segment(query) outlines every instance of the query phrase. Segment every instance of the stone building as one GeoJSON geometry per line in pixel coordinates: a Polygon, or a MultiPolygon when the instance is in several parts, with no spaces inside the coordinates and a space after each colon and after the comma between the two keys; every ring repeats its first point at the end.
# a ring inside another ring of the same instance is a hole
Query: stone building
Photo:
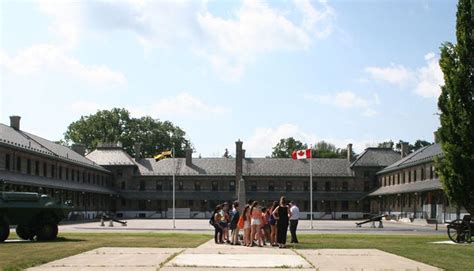
{"type": "Polygon", "coordinates": [[[462,211],[450,205],[444,193],[438,176],[435,169],[434,158],[443,156],[440,144],[434,144],[422,148],[406,156],[408,146],[405,143],[402,147],[403,158],[378,172],[377,176],[379,184],[379,188],[368,195],[372,198],[372,211],[376,213],[383,213],[390,214],[402,219],[412,220],[419,219],[437,221],[441,223],[448,220],[452,220],[459,216],[462,211]]]}
{"type": "MultiPolygon", "coordinates": [[[[116,206],[118,215],[125,217],[141,217],[154,218],[171,217],[172,199],[172,181],[174,173],[176,182],[176,216],[183,218],[205,218],[216,204],[237,199],[239,180],[243,179],[245,184],[245,198],[258,200],[268,205],[283,195],[298,203],[304,217],[309,217],[310,192],[309,187],[309,160],[294,160],[290,158],[256,158],[246,157],[240,141],[236,141],[236,158],[193,158],[191,150],[187,150],[185,158],[165,159],[157,162],[152,158],[140,158],[139,146],[135,146],[136,158],[131,158],[120,146],[102,145],[86,157],[113,173],[117,191],[121,197],[116,206]]],[[[370,205],[365,196],[376,186],[376,172],[400,158],[400,154],[390,149],[368,148],[354,160],[351,155],[342,159],[312,159],[313,173],[313,215],[315,219],[339,219],[360,218],[370,213],[370,205]]]]}
{"type": "Polygon", "coordinates": [[[80,145],[74,145],[71,149],[24,131],[20,129],[20,116],[11,116],[10,126],[0,123],[0,180],[7,181],[7,190],[37,192],[52,196],[61,201],[72,200],[75,207],[75,214],[84,217],[93,218],[99,212],[113,209],[113,199],[117,194],[112,187],[112,176],[110,172],[101,166],[84,157],[85,148],[80,145]]]}
{"type": "MultiPolygon", "coordinates": [[[[206,218],[217,203],[248,199],[258,200],[267,205],[284,195],[298,204],[304,218],[309,218],[310,202],[309,160],[294,160],[290,158],[258,158],[246,157],[242,141],[236,141],[236,158],[193,158],[191,150],[187,150],[186,157],[165,159],[157,162],[152,158],[141,157],[140,144],[135,145],[135,157],[131,157],[119,144],[102,144],[84,157],[85,149],[80,145],[74,145],[71,149],[60,144],[49,141],[20,129],[20,118],[12,116],[10,126],[0,123],[0,178],[8,182],[8,189],[19,191],[33,191],[48,194],[62,201],[72,200],[75,207],[75,215],[91,218],[101,212],[112,211],[123,217],[171,218],[172,206],[173,174],[176,180],[176,217],[181,218],[206,218]]],[[[313,171],[313,215],[315,219],[351,219],[364,217],[370,214],[370,199],[366,196],[378,186],[376,173],[400,159],[400,153],[384,148],[368,148],[356,157],[352,157],[352,145],[348,144],[348,158],[326,159],[315,158],[311,160],[313,171]]]]}

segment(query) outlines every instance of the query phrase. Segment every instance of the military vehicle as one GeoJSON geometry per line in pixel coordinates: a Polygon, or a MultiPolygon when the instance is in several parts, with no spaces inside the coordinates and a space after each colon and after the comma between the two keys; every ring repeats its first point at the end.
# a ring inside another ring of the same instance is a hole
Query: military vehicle
{"type": "Polygon", "coordinates": [[[35,238],[40,241],[54,240],[57,236],[58,230],[58,223],[68,215],[72,208],[70,200],[64,204],[58,202],[47,195],[37,193],[23,192],[10,192],[0,191],[0,243],[8,238],[10,225],[17,225],[16,232],[19,237],[25,240],[34,240],[35,238]]]}

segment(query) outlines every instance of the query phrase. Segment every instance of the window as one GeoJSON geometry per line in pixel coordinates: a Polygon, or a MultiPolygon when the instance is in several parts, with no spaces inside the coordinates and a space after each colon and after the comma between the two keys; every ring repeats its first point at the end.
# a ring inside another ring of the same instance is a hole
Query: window
{"type": "Polygon", "coordinates": [[[416,168],[413,172],[413,176],[415,183],[417,180],[417,173],[416,168]]]}
{"type": "Polygon", "coordinates": [[[429,178],[432,179],[433,179],[433,166],[430,166],[430,173],[429,178]]]}
{"type": "Polygon", "coordinates": [[[345,180],[342,184],[342,190],[344,191],[348,191],[348,184],[345,180]]]}
{"type": "Polygon", "coordinates": [[[56,169],[54,165],[51,165],[51,177],[55,178],[56,176],[56,169]]]}
{"type": "Polygon", "coordinates": [[[71,180],[73,180],[74,182],[75,178],[75,170],[71,170],[71,180]]]}
{"type": "Polygon", "coordinates": [[[121,183],[121,189],[123,190],[127,189],[125,187],[125,183],[123,180],[121,183]]]}
{"type": "Polygon", "coordinates": [[[31,174],[31,159],[27,159],[27,174],[31,174]]]}
{"type": "Polygon", "coordinates": [[[408,181],[410,184],[411,180],[412,182],[411,171],[408,171],[408,181]]]}
{"type": "Polygon", "coordinates": [[[46,177],[47,177],[47,164],[45,163],[43,163],[43,176],[46,177]]]}
{"type": "Polygon", "coordinates": [[[66,180],[69,180],[69,168],[66,168],[66,180]]]}
{"type": "Polygon", "coordinates": [[[118,169],[116,173],[117,173],[117,177],[122,177],[123,175],[123,171],[120,169],[118,169]]]}
{"type": "Polygon", "coordinates": [[[162,191],[163,190],[163,186],[162,181],[157,181],[156,184],[156,190],[158,191],[162,191]]]}
{"type": "Polygon", "coordinates": [[[400,179],[400,173],[397,173],[397,184],[400,184],[401,180],[400,179]]]}
{"type": "Polygon", "coordinates": [[[420,180],[424,180],[425,178],[425,170],[423,166],[421,169],[420,180]]]}
{"type": "Polygon", "coordinates": [[[312,191],[313,189],[313,191],[317,191],[318,190],[317,187],[318,183],[315,181],[313,181],[312,191]]]}
{"type": "Polygon", "coordinates": [[[292,191],[292,182],[291,181],[287,181],[286,184],[286,191],[292,191]]]}
{"type": "Polygon", "coordinates": [[[86,172],[84,171],[82,175],[82,182],[85,183],[86,181],[86,172]]]}
{"type": "Polygon", "coordinates": [[[348,211],[349,207],[349,205],[348,201],[342,201],[341,204],[341,210],[344,211],[348,211]]]}
{"type": "Polygon", "coordinates": [[[146,201],[144,200],[139,200],[138,205],[139,210],[141,211],[146,210],[146,201]]]}
{"type": "Polygon", "coordinates": [[[35,161],[35,175],[39,176],[39,161],[35,161]]]}
{"type": "Polygon", "coordinates": [[[218,185],[217,181],[212,181],[211,184],[211,191],[218,191],[218,185]]]}
{"type": "Polygon", "coordinates": [[[254,180],[251,184],[251,191],[257,191],[257,184],[254,180]]]}
{"type": "Polygon", "coordinates": [[[229,184],[229,191],[235,191],[235,181],[230,181],[229,184]]]}
{"type": "Polygon", "coordinates": [[[275,185],[273,181],[270,181],[268,187],[268,191],[274,191],[275,189],[275,185]]]}
{"type": "Polygon", "coordinates": [[[303,182],[303,187],[304,191],[309,191],[309,183],[306,181],[303,182]]]}
{"type": "Polygon", "coordinates": [[[145,189],[145,181],[141,180],[139,184],[139,189],[140,191],[144,191],[145,189]]]}
{"type": "Polygon", "coordinates": [[[405,181],[405,172],[402,172],[401,174],[402,180],[401,180],[404,185],[405,181]]]}
{"type": "Polygon", "coordinates": [[[10,161],[11,157],[10,159],[10,154],[6,154],[5,157],[5,168],[6,170],[10,170],[10,161]]]}
{"type": "Polygon", "coordinates": [[[195,191],[200,191],[201,189],[201,185],[200,181],[195,181],[194,185],[195,187],[195,191]]]}
{"type": "Polygon", "coordinates": [[[59,172],[58,171],[59,175],[59,179],[62,179],[63,175],[62,172],[63,174],[63,169],[61,165],[58,170],[59,172]]]}
{"type": "Polygon", "coordinates": [[[370,172],[368,171],[364,171],[364,177],[370,177],[370,172]]]}
{"type": "Polygon", "coordinates": [[[325,191],[330,191],[331,190],[330,183],[331,182],[325,182],[325,191]]]}
{"type": "Polygon", "coordinates": [[[91,175],[89,172],[87,175],[87,182],[90,183],[91,183],[91,175]]]}
{"type": "Polygon", "coordinates": [[[183,190],[184,186],[183,181],[179,181],[178,184],[178,190],[183,190]]]}
{"type": "Polygon", "coordinates": [[[121,204],[124,208],[126,205],[126,200],[122,198],[121,200],[121,204]]]}
{"type": "Polygon", "coordinates": [[[364,191],[366,191],[366,192],[370,190],[370,182],[368,181],[364,181],[364,191]]]}
{"type": "Polygon", "coordinates": [[[21,157],[17,157],[16,169],[17,171],[21,171],[21,157]]]}

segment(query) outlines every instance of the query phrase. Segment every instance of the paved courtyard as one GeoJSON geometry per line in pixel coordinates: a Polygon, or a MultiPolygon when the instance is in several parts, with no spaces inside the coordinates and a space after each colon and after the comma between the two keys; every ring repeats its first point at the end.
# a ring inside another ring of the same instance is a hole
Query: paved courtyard
{"type": "MultiPolygon", "coordinates": [[[[119,232],[123,231],[130,232],[158,231],[163,232],[199,232],[207,233],[212,232],[213,228],[209,225],[207,219],[180,219],[176,220],[176,229],[172,227],[172,220],[168,219],[133,219],[127,220],[127,226],[122,226],[118,223],[113,223],[113,227],[109,227],[109,222],[104,222],[105,226],[101,226],[99,221],[85,223],[61,225],[59,231],[62,232],[75,232],[79,231],[88,232],[119,232]]],[[[313,228],[311,230],[310,221],[306,220],[299,221],[298,229],[300,233],[328,233],[335,234],[339,233],[343,234],[352,233],[375,234],[446,234],[446,229],[444,225],[438,225],[438,231],[435,230],[435,225],[425,225],[399,222],[383,221],[383,228],[378,228],[379,223],[375,223],[376,228],[372,228],[370,223],[362,225],[363,226],[357,229],[355,223],[360,221],[322,220],[317,220],[313,221],[313,228]]]]}
{"type": "Polygon", "coordinates": [[[230,270],[234,271],[251,269],[256,270],[338,270],[409,270],[432,271],[440,269],[402,257],[374,249],[331,249],[301,250],[281,249],[268,247],[260,248],[251,248],[239,246],[215,245],[212,240],[196,248],[180,249],[146,248],[100,248],[45,264],[41,266],[27,269],[31,271],[39,271],[50,270],[54,271],[75,270],[92,271],[119,270],[138,270],[142,271],[149,270],[179,271],[184,270],[188,271],[209,270],[230,270]]]}

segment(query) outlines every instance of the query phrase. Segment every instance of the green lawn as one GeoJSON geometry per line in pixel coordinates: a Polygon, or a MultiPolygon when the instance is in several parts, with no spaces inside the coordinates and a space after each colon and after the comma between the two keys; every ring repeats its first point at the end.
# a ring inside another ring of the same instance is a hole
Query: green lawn
{"type": "MultiPolygon", "coordinates": [[[[163,247],[167,248],[182,247],[196,247],[212,238],[210,235],[202,234],[168,233],[60,233],[58,240],[50,242],[34,242],[12,243],[0,243],[0,270],[21,270],[30,267],[43,264],[55,260],[80,253],[100,247],[163,247]]],[[[10,235],[10,239],[18,239],[13,230],[10,235]]]]}
{"type": "Polygon", "coordinates": [[[474,271],[474,244],[470,245],[432,244],[429,242],[438,241],[446,241],[448,236],[434,235],[424,236],[400,235],[363,235],[357,234],[347,235],[337,234],[332,235],[328,234],[319,235],[311,234],[299,235],[299,244],[292,247],[299,249],[305,248],[308,249],[333,248],[369,248],[378,249],[418,261],[447,270],[457,271],[464,270],[474,271]]]}

